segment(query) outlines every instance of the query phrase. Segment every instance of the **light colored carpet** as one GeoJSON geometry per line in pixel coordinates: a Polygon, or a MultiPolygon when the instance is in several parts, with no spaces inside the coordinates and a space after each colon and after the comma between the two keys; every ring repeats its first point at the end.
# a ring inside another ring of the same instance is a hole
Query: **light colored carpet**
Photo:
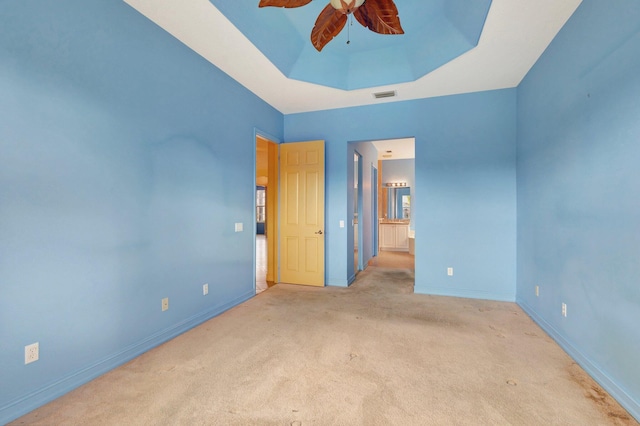
{"type": "Polygon", "coordinates": [[[496,425],[629,425],[638,424],[514,304],[412,294],[412,270],[395,270],[373,266],[361,273],[352,288],[314,288],[279,285],[18,420],[13,424],[74,425],[496,425]]]}

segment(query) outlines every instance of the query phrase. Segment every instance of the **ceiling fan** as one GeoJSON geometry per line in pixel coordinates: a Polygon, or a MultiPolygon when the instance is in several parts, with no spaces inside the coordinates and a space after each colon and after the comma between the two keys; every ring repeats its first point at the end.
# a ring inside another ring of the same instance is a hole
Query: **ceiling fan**
{"type": "MultiPolygon", "coordinates": [[[[314,47],[320,51],[343,29],[348,19],[348,15],[352,14],[360,24],[374,32],[382,34],[405,34],[401,26],[397,8],[393,0],[330,0],[329,4],[324,8],[318,17],[311,33],[311,40],[314,47]]],[[[260,0],[259,7],[265,7],[269,6],[289,8],[302,7],[313,0],[260,0]]]]}

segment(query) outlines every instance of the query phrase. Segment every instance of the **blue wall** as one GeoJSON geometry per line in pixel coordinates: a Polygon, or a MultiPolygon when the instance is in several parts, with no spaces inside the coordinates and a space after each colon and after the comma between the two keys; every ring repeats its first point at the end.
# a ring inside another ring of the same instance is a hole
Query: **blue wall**
{"type": "Polygon", "coordinates": [[[603,1],[585,0],[518,89],[518,272],[517,301],[586,369],[636,417],[640,418],[640,165],[640,2],[633,0],[603,1]],[[562,302],[568,304],[567,318],[561,316],[562,302]],[[535,285],[540,286],[540,297],[535,296],[535,285]]]}
{"type": "Polygon", "coordinates": [[[254,295],[253,253],[255,127],[279,138],[283,137],[283,116],[121,1],[106,0],[3,1],[0,22],[0,238],[0,425],[12,419],[245,299],[254,295]],[[40,342],[40,361],[24,366],[24,345],[40,342]],[[170,297],[170,310],[161,313],[161,298],[170,297]],[[244,233],[234,233],[234,222],[245,223],[244,233]],[[202,284],[209,283],[209,296],[202,296],[202,284]]]}
{"type": "Polygon", "coordinates": [[[347,148],[348,142],[409,137],[416,137],[415,180],[416,292],[515,301],[516,187],[515,172],[516,108],[516,90],[504,90],[370,106],[289,115],[285,116],[285,139],[290,141],[321,139],[326,140],[326,254],[326,280],[329,285],[347,286],[349,279],[349,264],[353,262],[353,253],[349,247],[347,230],[339,228],[339,220],[350,222],[352,203],[348,188],[353,188],[349,175],[353,159],[347,148]],[[454,267],[454,276],[449,278],[445,272],[449,266],[454,267]]]}

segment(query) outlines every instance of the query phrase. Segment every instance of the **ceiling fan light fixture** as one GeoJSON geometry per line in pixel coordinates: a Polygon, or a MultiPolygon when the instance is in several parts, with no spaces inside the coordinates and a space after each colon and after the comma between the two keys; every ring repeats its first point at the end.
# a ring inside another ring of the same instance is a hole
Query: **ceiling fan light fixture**
{"type": "Polygon", "coordinates": [[[356,9],[362,5],[366,0],[331,0],[330,2],[333,8],[337,10],[341,11],[346,14],[352,13],[356,9]]]}
{"type": "MultiPolygon", "coordinates": [[[[404,34],[400,21],[397,8],[393,0],[330,0],[318,17],[311,33],[311,41],[316,50],[320,51],[343,29],[347,22],[349,14],[353,14],[354,18],[363,26],[376,33],[383,34],[404,34]]],[[[294,8],[304,6],[313,0],[260,0],[259,7],[271,6],[275,7],[294,8]]]]}

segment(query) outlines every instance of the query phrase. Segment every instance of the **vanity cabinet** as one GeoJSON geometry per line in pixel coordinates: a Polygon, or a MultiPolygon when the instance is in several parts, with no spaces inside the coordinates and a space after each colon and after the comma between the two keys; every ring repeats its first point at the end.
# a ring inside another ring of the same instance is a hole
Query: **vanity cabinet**
{"type": "Polygon", "coordinates": [[[409,251],[409,224],[401,224],[381,223],[379,226],[380,250],[400,251],[409,251]]]}

